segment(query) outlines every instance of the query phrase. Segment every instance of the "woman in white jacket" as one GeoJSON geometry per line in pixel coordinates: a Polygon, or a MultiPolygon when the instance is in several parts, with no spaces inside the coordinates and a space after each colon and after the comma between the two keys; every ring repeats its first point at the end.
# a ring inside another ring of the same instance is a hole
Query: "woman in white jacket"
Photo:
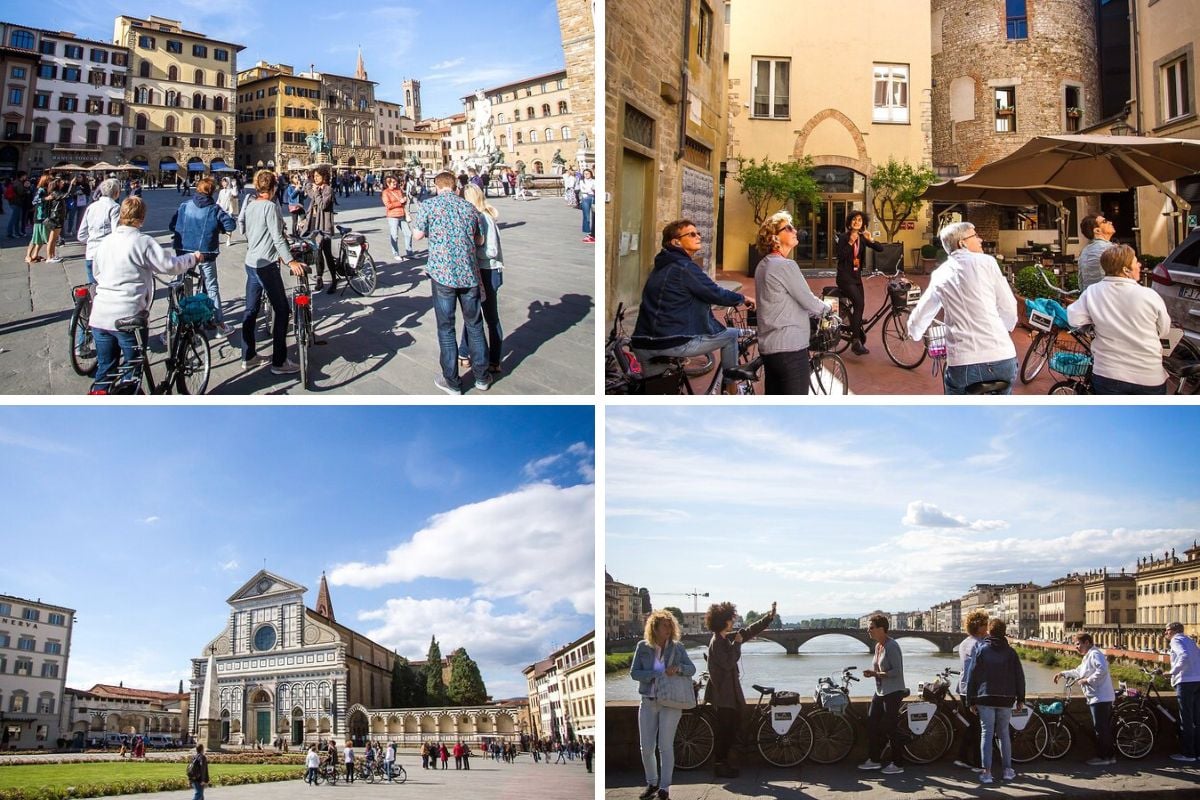
{"type": "Polygon", "coordinates": [[[90,319],[97,355],[97,380],[104,380],[117,364],[119,355],[127,362],[133,358],[136,339],[133,333],[117,331],[116,321],[148,310],[154,290],[153,273],[181,274],[199,262],[204,257],[198,252],[173,257],[151,237],[140,232],[147,211],[140,197],[129,197],[120,205],[119,227],[107,236],[95,252],[93,269],[97,287],[90,319]]]}

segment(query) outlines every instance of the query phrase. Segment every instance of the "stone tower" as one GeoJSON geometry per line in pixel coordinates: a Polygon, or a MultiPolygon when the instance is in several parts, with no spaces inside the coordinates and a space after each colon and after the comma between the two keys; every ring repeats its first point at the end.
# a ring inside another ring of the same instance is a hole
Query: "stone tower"
{"type": "Polygon", "coordinates": [[[565,155],[574,153],[576,164],[594,166],[596,145],[595,124],[595,24],[596,4],[590,0],[557,0],[557,5],[570,97],[570,106],[574,119],[571,129],[577,143],[576,149],[567,146],[565,155]]]}
{"type": "MultiPolygon", "coordinates": [[[[1093,0],[1025,0],[1025,17],[1006,17],[1006,0],[932,0],[933,158],[935,167],[947,174],[966,174],[1017,149],[1033,136],[1079,132],[1100,118],[1099,63],[1097,48],[1097,3],[1093,0]]],[[[998,213],[994,207],[972,209],[971,218],[984,239],[997,239],[998,213]]]]}
{"type": "Polygon", "coordinates": [[[315,607],[315,612],[332,622],[335,618],[325,573],[323,571],[322,575],[315,607]]]}
{"type": "Polygon", "coordinates": [[[420,81],[413,79],[407,79],[402,82],[402,87],[404,95],[404,115],[410,119],[415,123],[420,122],[422,118],[421,114],[420,81]]]}

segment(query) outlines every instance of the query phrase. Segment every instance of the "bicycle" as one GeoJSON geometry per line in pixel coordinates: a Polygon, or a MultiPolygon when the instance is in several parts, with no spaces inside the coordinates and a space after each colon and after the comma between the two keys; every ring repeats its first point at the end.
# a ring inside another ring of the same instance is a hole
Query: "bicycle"
{"type": "Polygon", "coordinates": [[[1183,395],[1200,394],[1200,349],[1185,337],[1181,337],[1170,355],[1163,360],[1163,365],[1168,374],[1167,383],[1167,393],[1173,395],[1183,395]]]}
{"type": "MultiPolygon", "coordinates": [[[[948,353],[946,342],[946,325],[939,320],[935,320],[929,327],[924,335],[924,345],[932,366],[932,375],[936,378],[941,378],[944,394],[946,389],[944,375],[948,353]]],[[[1009,381],[1003,380],[986,380],[975,382],[967,385],[964,390],[965,395],[1002,395],[1007,393],[1011,385],[1009,381]]]]}
{"type": "Polygon", "coordinates": [[[1145,688],[1129,687],[1125,681],[1120,682],[1116,693],[1118,701],[1114,704],[1113,715],[1114,726],[1139,722],[1147,727],[1150,734],[1148,739],[1140,740],[1132,733],[1124,738],[1129,742],[1130,753],[1123,752],[1128,758],[1141,758],[1153,749],[1154,741],[1160,730],[1160,715],[1175,727],[1178,723],[1177,718],[1162,702],[1158,679],[1163,677],[1163,672],[1160,667],[1152,670],[1141,667],[1141,671],[1147,678],[1145,688]]]}
{"type": "Polygon", "coordinates": [[[310,385],[309,347],[313,345],[325,343],[316,338],[312,310],[311,290],[308,279],[316,253],[312,240],[288,236],[287,239],[293,259],[304,263],[304,274],[298,277],[296,286],[291,291],[290,300],[294,333],[297,347],[297,362],[300,368],[300,387],[307,392],[310,385]]]}
{"type": "MultiPolygon", "coordinates": [[[[1054,760],[1064,757],[1070,750],[1074,742],[1076,725],[1067,713],[1075,680],[1066,679],[1064,690],[1064,699],[1038,704],[1036,713],[1045,725],[1035,735],[1038,755],[1054,760]]],[[[1115,749],[1127,758],[1138,759],[1149,753],[1153,747],[1154,733],[1141,717],[1131,715],[1119,720],[1114,713],[1113,718],[1113,733],[1115,749]]]]}
{"type": "MultiPolygon", "coordinates": [[[[1027,384],[1033,381],[1047,365],[1054,346],[1061,334],[1072,331],[1067,319],[1066,310],[1062,304],[1050,298],[1034,298],[1025,301],[1029,323],[1035,330],[1031,343],[1022,361],[1019,376],[1023,384],[1027,384]]],[[[1039,267],[1034,267],[1045,286],[1065,301],[1074,300],[1079,294],[1079,290],[1065,290],[1056,286],[1051,282],[1043,269],[1039,267]]]]}
{"type": "Polygon", "coordinates": [[[833,350],[842,338],[841,330],[842,322],[840,317],[831,313],[820,318],[811,320],[811,328],[809,349],[810,391],[814,395],[849,394],[847,369],[843,359],[833,350]]]}
{"type": "Polygon", "coordinates": [[[73,309],[69,325],[69,359],[72,367],[76,374],[82,376],[91,376],[94,372],[97,360],[94,341],[89,323],[95,289],[95,283],[75,286],[72,290],[73,309]]]}
{"type": "MultiPolygon", "coordinates": [[[[797,766],[809,755],[813,742],[813,732],[802,713],[798,694],[794,692],[778,692],[772,687],[753,685],[753,689],[759,693],[758,701],[742,724],[744,733],[751,734],[761,756],[772,765],[785,768],[797,766]]],[[[698,769],[712,756],[715,743],[714,724],[709,718],[716,714],[711,706],[702,704],[684,713],[677,728],[674,744],[676,769],[685,770],[698,769]]],[[[701,689],[708,678],[708,673],[702,673],[693,684],[698,696],[701,689]]]]}
{"type": "Polygon", "coordinates": [[[148,356],[148,330],[149,310],[118,320],[116,326],[119,331],[133,333],[136,341],[133,359],[128,363],[115,366],[111,375],[97,377],[88,394],[144,394],[147,385],[151,394],[169,394],[173,389],[181,394],[203,394],[207,387],[211,369],[209,340],[203,326],[214,318],[215,310],[211,300],[202,295],[191,296],[183,295],[186,282],[182,276],[169,284],[170,307],[168,312],[166,374],[162,382],[156,382],[148,356]]]}
{"type": "Polygon", "coordinates": [[[372,763],[373,765],[368,776],[365,770],[358,775],[370,783],[376,781],[383,783],[388,783],[403,784],[407,779],[407,773],[402,764],[397,761],[393,762],[392,776],[389,782],[385,762],[381,759],[376,758],[372,763]]]}
{"type": "Polygon", "coordinates": [[[377,287],[377,270],[364,235],[352,232],[350,228],[340,225],[334,225],[336,232],[339,236],[339,250],[332,266],[334,277],[343,277],[351,288],[361,296],[370,296],[377,287]]]}
{"type": "MultiPolygon", "coordinates": [[[[907,324],[911,309],[920,298],[921,290],[910,282],[903,274],[901,266],[897,263],[895,271],[888,273],[877,269],[863,276],[865,280],[881,277],[889,278],[888,287],[883,302],[869,319],[864,318],[862,325],[863,337],[882,320],[883,324],[881,336],[885,352],[893,363],[904,369],[914,369],[924,361],[926,354],[924,344],[910,339],[907,332],[907,324]]],[[[822,298],[837,297],[841,320],[840,339],[833,350],[839,354],[849,347],[853,338],[851,326],[851,303],[835,285],[822,288],[822,298]]]]}
{"type": "Polygon", "coordinates": [[[330,785],[336,785],[340,777],[340,773],[334,760],[326,758],[322,760],[316,771],[314,780],[317,785],[326,782],[330,785]]]}

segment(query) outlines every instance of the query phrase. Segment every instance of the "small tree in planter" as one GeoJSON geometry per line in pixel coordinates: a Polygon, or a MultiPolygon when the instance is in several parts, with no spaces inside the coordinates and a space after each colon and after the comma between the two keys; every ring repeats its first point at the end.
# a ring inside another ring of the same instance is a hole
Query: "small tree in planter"
{"type": "Polygon", "coordinates": [[[888,241],[893,241],[905,222],[915,217],[922,204],[921,196],[930,185],[936,181],[936,173],[927,165],[913,166],[906,161],[898,162],[892,157],[884,165],[877,165],[870,181],[873,194],[873,205],[876,217],[882,225],[888,241]]]}
{"type": "MultiPolygon", "coordinates": [[[[816,204],[820,199],[820,193],[813,171],[812,158],[807,157],[798,161],[773,162],[765,156],[761,162],[754,158],[741,159],[736,179],[751,206],[756,226],[760,225],[775,209],[783,207],[789,202],[816,204]]],[[[752,275],[759,259],[753,244],[750,246],[750,274],[752,275]]]]}

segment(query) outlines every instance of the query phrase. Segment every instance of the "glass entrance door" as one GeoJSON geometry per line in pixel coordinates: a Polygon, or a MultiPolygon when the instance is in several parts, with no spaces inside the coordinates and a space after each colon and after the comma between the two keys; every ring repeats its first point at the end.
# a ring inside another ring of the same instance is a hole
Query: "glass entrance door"
{"type": "Polygon", "coordinates": [[[794,216],[798,242],[794,257],[798,264],[803,268],[835,269],[836,265],[836,238],[845,228],[847,214],[860,203],[850,199],[826,198],[815,206],[807,203],[796,204],[794,216]]]}

